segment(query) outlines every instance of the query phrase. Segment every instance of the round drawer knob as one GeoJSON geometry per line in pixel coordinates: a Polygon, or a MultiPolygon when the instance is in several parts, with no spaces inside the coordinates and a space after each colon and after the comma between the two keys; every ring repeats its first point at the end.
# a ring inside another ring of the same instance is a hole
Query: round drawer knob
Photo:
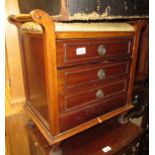
{"type": "Polygon", "coordinates": [[[134,145],[132,148],[132,152],[135,152],[136,151],[136,147],[134,145]]]}
{"type": "Polygon", "coordinates": [[[138,143],[137,141],[136,147],[138,148],[140,145],[139,141],[138,143]]]}
{"type": "Polygon", "coordinates": [[[99,99],[103,98],[104,97],[104,93],[100,88],[96,93],[96,98],[99,99]]]}
{"type": "Polygon", "coordinates": [[[97,73],[97,77],[101,80],[103,80],[105,77],[105,71],[102,69],[100,69],[97,73]]]}
{"type": "Polygon", "coordinates": [[[33,144],[36,146],[38,146],[38,143],[36,142],[33,144]]]}
{"type": "Polygon", "coordinates": [[[106,53],[106,49],[104,45],[100,45],[98,48],[98,53],[100,56],[104,56],[106,53]]]}

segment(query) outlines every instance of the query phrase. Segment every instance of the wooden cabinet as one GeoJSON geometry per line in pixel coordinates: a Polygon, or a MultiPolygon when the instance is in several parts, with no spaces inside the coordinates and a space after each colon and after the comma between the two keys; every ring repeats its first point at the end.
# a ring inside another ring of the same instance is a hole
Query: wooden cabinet
{"type": "MultiPolygon", "coordinates": [[[[141,137],[143,133],[143,130],[134,124],[130,122],[127,124],[123,125],[117,124],[119,123],[115,120],[112,120],[105,122],[101,125],[96,126],[86,131],[76,135],[62,142],[62,148],[65,155],[84,155],[88,154],[91,155],[122,155],[136,155],[141,154],[139,150],[141,146],[141,137]],[[106,152],[106,150],[109,146],[110,150],[106,152]]],[[[49,153],[51,149],[51,147],[42,135],[38,129],[35,125],[32,126],[30,125],[27,126],[29,136],[29,140],[31,149],[31,155],[49,155],[49,153]]]]}
{"type": "Polygon", "coordinates": [[[137,139],[121,150],[120,152],[116,153],[116,155],[139,155],[140,153],[140,151],[141,139],[139,138],[137,139]]]}
{"type": "Polygon", "coordinates": [[[18,29],[23,69],[26,98],[26,111],[35,123],[49,143],[51,145],[58,143],[95,125],[99,124],[108,119],[126,112],[133,107],[131,102],[135,72],[135,68],[137,57],[137,53],[140,31],[144,23],[143,21],[138,21],[131,24],[127,23],[80,23],[81,28],[77,27],[76,23],[72,24],[73,23],[54,23],[51,19],[51,17],[41,10],[33,10],[30,15],[18,16],[11,16],[10,20],[16,25],[18,29]],[[86,29],[88,25],[90,29],[86,29]]]}

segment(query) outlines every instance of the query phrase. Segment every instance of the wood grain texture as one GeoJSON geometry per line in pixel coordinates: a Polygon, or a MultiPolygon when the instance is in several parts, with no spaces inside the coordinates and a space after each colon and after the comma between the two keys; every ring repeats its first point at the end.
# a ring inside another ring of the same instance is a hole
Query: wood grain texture
{"type": "Polygon", "coordinates": [[[5,34],[6,56],[6,67],[5,94],[5,123],[6,139],[7,155],[30,155],[29,152],[29,147],[28,143],[27,132],[25,129],[25,125],[27,121],[27,116],[23,111],[23,106],[25,103],[25,96],[23,82],[23,78],[21,66],[20,52],[19,48],[18,35],[17,30],[13,25],[9,23],[7,19],[10,14],[19,14],[19,11],[18,4],[17,0],[6,0],[5,3],[6,12],[5,21],[5,34]]]}
{"type": "Polygon", "coordinates": [[[44,33],[43,40],[44,53],[45,71],[45,80],[47,97],[48,111],[49,119],[50,123],[51,133],[53,135],[59,134],[58,112],[58,106],[57,87],[57,78],[56,59],[56,48],[55,41],[54,24],[51,20],[50,16],[44,12],[40,10],[34,10],[30,13],[34,21],[42,25],[44,33]]]}
{"type": "Polygon", "coordinates": [[[26,112],[21,112],[16,114],[8,116],[7,116],[5,120],[6,122],[6,129],[7,143],[9,144],[10,150],[9,148],[10,154],[11,155],[29,155],[29,145],[28,141],[27,132],[25,126],[28,120],[29,119],[25,113],[26,112]]]}
{"type": "Polygon", "coordinates": [[[140,44],[138,52],[138,59],[136,71],[136,80],[138,81],[142,81],[148,78],[149,70],[149,24],[147,20],[146,23],[142,29],[142,31],[140,37],[140,44]]]}
{"type": "Polygon", "coordinates": [[[102,115],[99,117],[91,119],[91,120],[81,124],[82,125],[76,126],[76,127],[66,131],[60,134],[55,136],[51,136],[50,131],[48,131],[39,119],[27,105],[25,108],[25,109],[27,113],[35,123],[38,128],[42,134],[46,139],[50,145],[51,145],[55,144],[60,143],[64,140],[71,137],[72,136],[76,134],[86,130],[92,127],[105,121],[121,114],[122,113],[126,112],[134,107],[132,106],[134,105],[130,104],[125,106],[124,106],[110,112],[102,115]]]}
{"type": "MultiPolygon", "coordinates": [[[[77,31],[73,31],[75,32],[55,32],[56,38],[57,39],[71,39],[75,38],[80,39],[84,38],[86,39],[90,38],[89,39],[96,37],[94,38],[112,37],[121,37],[125,36],[128,37],[132,37],[134,34],[134,32],[125,32],[127,31],[121,32],[114,32],[109,34],[109,32],[105,32],[103,33],[95,31],[96,32],[81,32],[81,33],[77,31]],[[82,34],[85,33],[85,35],[82,34]]],[[[38,38],[42,38],[43,34],[44,33],[39,32],[29,31],[22,31],[19,33],[24,34],[26,34],[32,36],[34,36],[38,38]]],[[[19,21],[10,16],[12,22],[17,22],[19,21]]]]}
{"type": "Polygon", "coordinates": [[[59,69],[58,72],[58,91],[59,93],[63,93],[63,91],[66,91],[66,93],[76,92],[78,90],[75,88],[82,86],[88,85],[96,83],[97,84],[104,84],[102,85],[112,82],[116,78],[126,77],[129,73],[130,67],[130,61],[120,61],[122,60],[114,62],[115,61],[108,61],[104,63],[95,63],[84,65],[82,65],[70,68],[59,69]],[[102,79],[99,78],[99,74],[100,72],[104,72],[105,77],[102,79]]]}
{"type": "MultiPolygon", "coordinates": [[[[33,52],[33,54],[24,54],[25,64],[32,64],[30,66],[26,65],[26,72],[27,79],[26,88],[28,96],[27,99],[27,104],[26,108],[28,113],[51,145],[59,142],[104,121],[127,111],[133,107],[131,103],[137,55],[137,51],[139,42],[139,36],[141,28],[140,24],[144,22],[137,21],[133,24],[135,28],[135,32],[92,32],[69,32],[55,33],[54,24],[49,15],[40,10],[33,10],[30,14],[33,20],[42,26],[43,34],[35,35],[39,33],[24,33],[19,31],[20,36],[29,36],[31,41],[23,40],[24,47],[22,52],[25,53],[29,50],[29,53],[33,52]],[[102,63],[109,65],[116,62],[117,61],[128,61],[128,65],[122,65],[117,68],[115,65],[106,71],[114,77],[121,73],[124,78],[120,84],[116,83],[122,78],[120,77],[113,81],[114,83],[108,86],[108,83],[99,85],[99,83],[95,82],[96,78],[93,71],[84,76],[80,72],[84,68],[88,69],[86,65],[90,65],[90,68],[94,69],[97,64],[101,70],[102,68],[102,63]],[[45,126],[40,116],[44,115],[42,109],[37,111],[41,114],[37,114],[35,111],[39,107],[32,99],[33,90],[43,98],[48,97],[42,100],[44,103],[46,99],[47,101],[46,113],[48,109],[48,115],[46,115],[47,125],[45,126]],[[104,90],[106,95],[113,94],[106,99],[96,101],[94,96],[98,89],[104,90]],[[108,52],[102,57],[99,54],[99,47],[103,44],[108,52]],[[82,48],[86,48],[86,52],[85,55],[80,56],[76,53],[77,48],[82,48]],[[78,71],[79,71],[79,77],[69,74],[69,69],[72,73],[78,71]],[[86,88],[84,83],[91,81],[91,85],[86,88]],[[68,87],[74,86],[74,91],[68,90],[68,87]],[[40,57],[35,55],[38,51],[42,53],[40,57]],[[30,107],[32,101],[36,108],[34,111],[31,105],[30,107]],[[42,80],[45,81],[43,85],[44,89],[41,88],[42,80]],[[38,76],[35,81],[35,75],[38,71],[38,76]],[[64,81],[59,79],[64,76],[64,81]],[[42,62],[43,66],[36,68],[42,65],[38,62],[42,62]],[[62,75],[58,72],[62,70],[62,75]],[[43,61],[39,61],[42,57],[43,61]],[[37,59],[33,63],[33,59],[37,59]],[[79,87],[78,84],[83,83],[79,87]],[[88,87],[88,91],[84,92],[88,87]],[[78,92],[82,92],[81,96],[78,92]],[[47,127],[50,126],[50,131],[47,127]]],[[[14,23],[18,26],[18,23],[14,23]]]]}
{"type": "Polygon", "coordinates": [[[6,25],[5,34],[6,47],[7,51],[6,52],[7,54],[9,74],[10,85],[11,89],[10,88],[11,96],[11,104],[15,103],[16,104],[23,104],[23,103],[25,100],[24,90],[22,73],[21,64],[20,54],[18,38],[17,30],[13,25],[9,23],[7,19],[10,14],[19,14],[19,11],[18,4],[17,0],[6,0],[6,12],[5,21],[6,25]]]}
{"type": "Polygon", "coordinates": [[[8,67],[7,58],[8,58],[6,54],[6,73],[5,90],[5,122],[6,144],[6,154],[9,155],[21,155],[21,154],[25,155],[29,155],[29,149],[27,135],[26,135],[27,133],[25,129],[25,125],[28,119],[27,116],[23,110],[23,105],[25,104],[24,102],[20,102],[20,105],[19,102],[12,102],[12,96],[11,91],[13,91],[9,84],[8,80],[10,76],[8,67]],[[20,150],[21,149],[23,150],[20,150]]]}
{"type": "Polygon", "coordinates": [[[136,139],[142,134],[142,129],[139,128],[133,124],[130,123],[125,125],[118,125],[118,123],[114,121],[115,122],[110,121],[112,122],[106,122],[102,124],[99,126],[94,126],[96,127],[90,129],[86,132],[84,132],[73,137],[68,140],[67,140],[62,143],[62,147],[64,151],[67,155],[83,155],[87,154],[92,155],[104,155],[109,154],[107,155],[115,154],[119,154],[120,150],[122,149],[136,139]],[[112,148],[111,151],[107,152],[107,153],[102,151],[103,147],[104,148],[108,146],[112,148]]]}
{"type": "MultiPolygon", "coordinates": [[[[95,155],[114,154],[118,154],[124,152],[125,152],[125,147],[132,143],[137,144],[137,140],[141,135],[143,131],[142,130],[142,129],[135,125],[131,123],[124,125],[118,125],[116,121],[117,120],[112,120],[99,125],[94,127],[80,134],[78,134],[69,139],[64,141],[61,146],[62,146],[64,154],[67,155],[84,155],[88,153],[90,155],[95,155]],[[109,146],[113,149],[108,153],[104,153],[101,149],[107,146],[109,146]]],[[[39,144],[31,149],[36,150],[38,150],[38,148],[43,151],[40,151],[41,155],[48,155],[48,154],[52,147],[50,146],[46,140],[42,135],[38,129],[36,127],[32,128],[28,125],[28,132],[30,136],[30,140],[33,145],[31,146],[34,146],[34,142],[35,143],[39,144]]],[[[31,154],[34,155],[39,155],[37,154],[31,154]]],[[[132,147],[132,145],[128,147],[132,147]]]]}
{"type": "MultiPolygon", "coordinates": [[[[91,99],[92,103],[88,103],[90,101],[86,101],[87,103],[89,105],[85,105],[82,103],[82,95],[80,99],[81,101],[79,104],[80,104],[80,106],[76,105],[76,108],[68,108],[64,113],[60,114],[60,126],[61,132],[71,129],[79,125],[87,122],[88,121],[98,117],[100,118],[101,115],[105,115],[111,112],[113,112],[117,109],[124,106],[126,103],[126,94],[124,93],[120,93],[120,95],[113,95],[113,96],[106,99],[101,99],[95,102],[94,99],[91,99]],[[81,105],[83,104],[83,106],[81,105]]],[[[92,98],[93,94],[89,93],[92,98]]],[[[87,99],[90,99],[88,96],[87,99]]],[[[68,101],[67,103],[69,104],[68,101]]],[[[105,116],[104,118],[106,118],[105,116]]]]}
{"type": "MultiPolygon", "coordinates": [[[[98,53],[97,49],[100,44],[98,43],[103,43],[107,44],[109,43],[110,44],[106,46],[110,54],[109,55],[110,58],[114,57],[113,59],[105,59],[101,58],[97,61],[99,61],[103,62],[103,67],[104,65],[104,60],[105,62],[105,66],[109,64],[109,66],[112,65],[112,61],[114,64],[114,66],[109,69],[107,69],[106,73],[107,75],[111,74],[113,76],[121,74],[127,75],[129,71],[130,65],[129,66],[130,63],[125,64],[125,60],[124,61],[124,67],[123,65],[123,61],[119,66],[118,60],[123,59],[130,59],[130,53],[132,53],[131,49],[132,45],[132,37],[128,38],[127,36],[127,39],[124,33],[124,37],[121,38],[114,36],[104,40],[105,39],[93,40],[76,40],[77,44],[79,44],[84,41],[86,41],[86,42],[89,46],[93,44],[94,48],[90,47],[87,52],[95,54],[91,58],[97,57],[98,53]],[[116,63],[116,69],[115,67],[115,59],[117,60],[116,63]],[[95,51],[94,53],[91,51],[95,51]],[[114,53],[115,57],[113,56],[114,53]],[[121,41],[121,43],[118,42],[121,41]],[[116,55],[118,54],[119,56],[116,55]],[[117,65],[118,62],[118,67],[117,65]]],[[[44,80],[44,78],[38,77],[42,80],[39,80],[41,82],[37,82],[37,78],[34,76],[38,73],[38,74],[42,72],[41,76],[44,77],[44,73],[48,72],[47,76],[51,75],[53,75],[48,73],[52,71],[50,69],[49,72],[45,66],[44,66],[37,68],[41,65],[37,62],[43,62],[40,64],[44,65],[44,61],[45,62],[47,63],[46,59],[45,61],[39,60],[43,57],[44,48],[42,39],[35,37],[35,35],[29,36],[22,34],[23,35],[25,39],[23,40],[24,48],[25,46],[23,53],[27,53],[28,52],[32,56],[25,56],[28,54],[25,54],[24,59],[27,70],[28,82],[28,89],[30,89],[31,90],[27,90],[29,94],[30,103],[32,102],[32,103],[40,113],[42,115],[46,114],[46,118],[48,118],[46,113],[43,112],[43,108],[39,108],[39,103],[35,104],[34,101],[32,101],[31,96],[31,92],[34,91],[35,93],[35,87],[36,89],[37,87],[36,92],[39,90],[44,91],[39,86],[44,80]],[[36,63],[33,62],[34,56],[36,63]],[[41,51],[42,55],[39,54],[41,51]],[[33,55],[38,54],[38,55],[35,56],[33,55]],[[33,69],[34,65],[35,67],[33,71],[33,69]],[[44,72],[44,67],[45,67],[45,71],[44,72]],[[33,54],[31,54],[32,51],[33,54]],[[33,67],[30,66],[32,65],[33,67]],[[39,69],[42,68],[41,70],[39,69]]],[[[64,83],[68,88],[70,85],[71,80],[75,80],[76,81],[72,83],[75,83],[77,82],[81,84],[81,80],[84,76],[78,72],[79,78],[75,77],[69,77],[69,72],[64,73],[68,76],[66,78],[59,74],[59,71],[63,73],[63,71],[65,71],[64,67],[57,70],[57,68],[59,65],[59,52],[57,52],[55,56],[57,64],[55,64],[56,70],[57,74],[55,74],[58,81],[57,88],[57,90],[62,89],[59,87],[62,83],[63,78],[64,79],[64,83]],[[62,77],[62,80],[58,80],[61,79],[62,77]]],[[[96,72],[96,78],[93,74],[93,70],[97,65],[96,63],[96,65],[92,63],[93,59],[90,59],[92,65],[88,66],[92,69],[91,71],[90,69],[90,76],[86,72],[84,79],[87,77],[94,77],[92,81],[96,80],[97,74],[96,72]]],[[[63,103],[64,98],[63,100],[60,96],[59,101],[61,102],[59,103],[60,107],[61,107],[63,103]]],[[[51,84],[52,80],[48,82],[48,86],[46,83],[46,88],[48,88],[51,84]]],[[[123,98],[123,103],[118,104],[118,108],[120,105],[124,105],[124,100],[123,98]]],[[[57,117],[53,113],[49,112],[52,116],[57,117]]],[[[101,69],[102,65],[98,64],[99,69],[101,69]]],[[[76,69],[74,72],[78,70],[73,66],[72,70],[76,69]]],[[[53,99],[53,104],[54,102],[56,107],[57,105],[57,101],[56,103],[53,99]]],[[[68,124],[60,122],[59,125],[64,126],[61,124],[68,124]]],[[[74,42],[71,45],[71,46],[75,44],[75,40],[71,40],[74,42]]],[[[69,55],[72,55],[71,50],[69,50],[69,55]]],[[[44,97],[43,93],[39,96],[44,98],[44,97]]],[[[53,110],[52,106],[49,101],[48,105],[49,104],[53,110]]],[[[80,64],[83,64],[83,61],[79,61],[80,64]]],[[[84,80],[88,82],[89,82],[89,79],[84,80]]],[[[53,59],[54,57],[48,56],[49,57],[53,59]]],[[[53,51],[50,53],[53,53],[54,49],[50,51],[53,51]]],[[[85,60],[87,64],[89,61],[85,60]]],[[[111,34],[109,31],[109,35],[111,36],[111,34]]],[[[55,66],[53,65],[49,65],[53,67],[55,66]]],[[[46,102],[46,100],[45,100],[41,102],[46,102]]],[[[52,126],[50,122],[48,123],[52,126]]],[[[60,49],[62,48],[58,48],[58,50],[60,49]]],[[[64,59],[62,56],[62,60],[64,59]]],[[[53,60],[49,61],[53,62],[53,60]]],[[[55,89],[51,88],[51,90],[55,89]]],[[[47,110],[47,106],[46,109],[44,110],[47,110]]],[[[72,62],[71,65],[73,65],[72,62]]],[[[67,69],[70,70],[72,69],[67,69]]]]}
{"type": "Polygon", "coordinates": [[[105,86],[101,86],[101,85],[96,87],[92,87],[92,86],[85,91],[82,90],[84,89],[79,90],[79,92],[74,94],[72,93],[71,92],[69,96],[69,94],[65,96],[65,103],[66,111],[71,110],[72,108],[76,109],[74,108],[84,107],[86,105],[91,104],[92,106],[93,102],[101,100],[103,101],[110,97],[114,96],[123,92],[126,91],[126,81],[124,80],[125,81],[121,80],[123,81],[116,83],[105,86]],[[98,91],[102,91],[104,93],[103,96],[99,97],[98,98],[97,93],[98,91]]]}
{"type": "MultiPolygon", "coordinates": [[[[56,44],[57,50],[57,67],[73,65],[78,64],[82,64],[90,62],[100,61],[107,60],[107,58],[112,57],[126,56],[130,54],[131,52],[131,46],[132,38],[125,38],[125,34],[124,37],[110,38],[111,37],[96,39],[91,39],[87,40],[83,39],[78,40],[80,39],[61,40],[57,40],[56,44]],[[101,56],[98,52],[98,51],[101,46],[103,46],[105,50],[105,52],[104,56],[101,56]],[[81,55],[79,55],[78,56],[77,51],[79,48],[84,48],[85,50],[85,54],[81,55]]],[[[83,32],[84,37],[85,36],[85,32],[83,32]]],[[[104,37],[104,32],[101,32],[103,35],[104,37]]],[[[75,36],[74,36],[75,38],[77,37],[75,36]]]]}
{"type": "Polygon", "coordinates": [[[131,65],[130,79],[129,83],[129,87],[127,101],[129,103],[133,102],[132,101],[132,97],[134,84],[135,80],[136,66],[138,53],[139,43],[141,31],[142,29],[146,23],[146,21],[144,20],[140,20],[136,22],[134,22],[132,23],[135,28],[135,32],[134,39],[133,47],[132,60],[133,58],[131,65]]]}
{"type": "Polygon", "coordinates": [[[25,92],[27,93],[26,98],[27,98],[27,102],[30,102],[37,110],[47,122],[49,122],[48,111],[47,99],[45,83],[45,71],[44,54],[43,46],[41,46],[41,44],[32,37],[26,36],[21,36],[20,38],[22,41],[21,45],[22,43],[23,50],[22,54],[23,70],[25,71],[24,78],[26,78],[25,81],[25,92]]]}

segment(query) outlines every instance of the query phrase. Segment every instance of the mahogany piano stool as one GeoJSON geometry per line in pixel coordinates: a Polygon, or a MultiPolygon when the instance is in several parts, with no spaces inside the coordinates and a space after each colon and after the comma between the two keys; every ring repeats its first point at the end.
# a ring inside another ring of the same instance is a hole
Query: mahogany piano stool
{"type": "MultiPolygon", "coordinates": [[[[106,134],[108,127],[102,128],[102,123],[116,116],[123,115],[133,107],[132,98],[139,41],[140,33],[142,28],[145,24],[143,20],[138,21],[119,23],[106,22],[94,23],[67,23],[57,22],[56,18],[50,16],[42,10],[33,10],[29,15],[18,15],[9,17],[10,22],[16,25],[18,30],[24,81],[26,101],[25,109],[39,130],[32,129],[31,133],[37,133],[36,137],[43,139],[43,144],[47,144],[39,132],[40,131],[45,138],[52,147],[51,154],[63,154],[59,148],[60,144],[64,143],[63,147],[66,152],[73,152],[74,144],[79,145],[77,139],[71,137],[78,134],[82,135],[90,128],[99,125],[100,141],[102,141],[101,133],[104,134],[103,139],[105,139],[100,146],[95,138],[92,142],[88,137],[86,144],[75,151],[80,154],[85,151],[88,152],[90,148],[99,151],[105,146],[104,142],[108,142],[114,152],[118,146],[114,144],[118,144],[125,140],[123,135],[134,137],[132,129],[138,129],[131,123],[123,126],[112,124],[115,126],[106,134]],[[115,135],[118,143],[113,143],[115,135]],[[120,142],[118,138],[123,138],[120,142]],[[71,141],[75,139],[74,143],[71,141]],[[99,145],[101,148],[97,149],[99,145]],[[89,143],[92,143],[91,147],[89,143]],[[71,147],[66,147],[70,145],[71,147]]],[[[95,134],[85,134],[90,135],[97,134],[94,130],[95,134]]]]}

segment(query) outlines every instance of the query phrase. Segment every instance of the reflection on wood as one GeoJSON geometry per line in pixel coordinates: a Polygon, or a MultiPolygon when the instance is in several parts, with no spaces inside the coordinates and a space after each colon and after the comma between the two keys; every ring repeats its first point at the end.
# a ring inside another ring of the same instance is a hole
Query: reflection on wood
{"type": "Polygon", "coordinates": [[[29,148],[27,132],[25,126],[28,120],[28,118],[25,112],[20,112],[20,113],[9,116],[6,117],[6,131],[7,141],[9,145],[8,145],[10,148],[10,154],[13,155],[29,155],[29,148]]]}
{"type": "Polygon", "coordinates": [[[6,47],[7,51],[6,52],[8,64],[9,76],[9,80],[8,78],[11,88],[11,103],[20,104],[22,104],[23,103],[25,99],[23,85],[23,81],[21,68],[20,53],[19,49],[18,36],[16,27],[11,24],[7,21],[9,15],[12,14],[18,14],[19,12],[17,1],[18,0],[6,0],[6,22],[5,20],[6,26],[6,34],[5,32],[6,38],[6,47]]]}

